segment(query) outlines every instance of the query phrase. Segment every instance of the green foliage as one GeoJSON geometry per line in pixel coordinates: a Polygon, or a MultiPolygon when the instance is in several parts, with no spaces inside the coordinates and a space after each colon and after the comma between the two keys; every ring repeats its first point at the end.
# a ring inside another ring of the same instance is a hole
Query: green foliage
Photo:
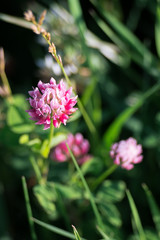
{"type": "Polygon", "coordinates": [[[7,123],[11,130],[16,133],[19,134],[28,133],[33,131],[34,127],[34,126],[33,122],[29,120],[28,115],[26,112],[26,110],[28,107],[28,105],[24,96],[22,95],[15,95],[13,99],[13,104],[12,102],[9,106],[8,104],[7,117],[7,123]]]}
{"type": "MultiPolygon", "coordinates": [[[[112,237],[112,230],[111,230],[114,225],[115,228],[119,228],[122,224],[122,222],[120,214],[118,209],[115,204],[115,203],[120,201],[123,199],[125,191],[125,183],[121,181],[113,181],[107,180],[103,182],[96,195],[96,199],[98,204],[98,206],[101,212],[101,214],[104,220],[106,225],[106,229],[105,232],[106,232],[108,236],[112,237]]],[[[113,237],[117,238],[116,237],[116,233],[113,237]]]]}
{"type": "MultiPolygon", "coordinates": [[[[0,184],[4,189],[0,189],[0,239],[37,239],[56,239],[64,238],[80,240],[84,236],[88,239],[96,240],[101,238],[109,240],[159,240],[160,234],[159,185],[159,140],[160,131],[159,96],[160,85],[159,81],[160,71],[159,59],[160,55],[160,1],[142,1],[134,0],[125,3],[121,0],[113,1],[97,0],[78,1],[80,0],[58,1],[52,3],[48,0],[34,3],[29,6],[38,17],[44,9],[44,3],[47,13],[43,26],[51,34],[51,38],[56,47],[57,53],[61,55],[63,64],[59,69],[52,56],[48,57],[48,47],[42,40],[40,34],[33,38],[28,31],[31,27],[31,23],[4,13],[0,13],[0,20],[16,25],[10,33],[12,41],[5,40],[7,56],[6,61],[6,70],[9,74],[13,95],[0,100],[0,150],[1,154],[0,169],[0,184]],[[50,129],[44,131],[41,126],[36,126],[34,122],[30,120],[27,111],[30,107],[25,95],[13,93],[20,92],[26,92],[32,85],[36,75],[43,81],[48,81],[52,76],[57,80],[65,77],[70,86],[69,77],[78,97],[78,109],[69,120],[66,125],[56,129],[53,138],[50,129]],[[110,147],[116,141],[130,137],[134,137],[143,147],[144,158],[142,164],[127,172],[115,166],[109,156],[110,147]],[[69,148],[71,159],[66,162],[55,162],[49,151],[66,139],[69,132],[74,134],[80,132],[89,140],[91,159],[80,166],[69,148]],[[24,200],[20,194],[19,179],[22,174],[28,179],[23,178],[23,187],[30,231],[26,230],[24,207],[24,200]],[[145,185],[143,186],[148,202],[146,207],[144,197],[139,189],[143,181],[149,183],[150,189],[145,185]],[[19,66],[16,81],[12,72],[21,61],[26,68],[19,66]],[[128,204],[126,204],[127,198],[124,198],[126,187],[133,193],[134,199],[127,189],[128,204]],[[30,64],[31,58],[37,66],[36,73],[30,64]],[[70,233],[72,224],[77,227],[73,227],[74,234],[70,233]],[[152,219],[146,209],[150,208],[152,219]],[[26,52],[29,56],[29,61],[26,57],[26,52]],[[38,224],[34,230],[34,223],[38,224]],[[129,208],[131,209],[132,216],[131,218],[129,208]],[[19,56],[19,62],[15,62],[19,56]],[[47,52],[46,57],[43,52],[47,52]],[[109,175],[115,171],[114,175],[109,175]]],[[[2,29],[2,44],[9,31],[7,23],[2,29]]],[[[4,66],[2,56],[0,60],[0,67],[4,66]]],[[[3,77],[0,70],[0,75],[3,88],[3,77]]]]}
{"type": "Polygon", "coordinates": [[[103,202],[104,202],[104,198],[106,202],[116,202],[121,201],[124,196],[125,187],[125,183],[121,181],[113,181],[107,180],[105,181],[104,181],[102,185],[99,189],[97,195],[97,199],[98,199],[103,202]]]}
{"type": "Polygon", "coordinates": [[[53,183],[48,183],[45,185],[39,185],[35,186],[33,190],[36,197],[39,203],[49,216],[49,217],[53,219],[57,217],[58,212],[57,214],[55,203],[56,199],[56,194],[55,190],[54,185],[53,183]]]}

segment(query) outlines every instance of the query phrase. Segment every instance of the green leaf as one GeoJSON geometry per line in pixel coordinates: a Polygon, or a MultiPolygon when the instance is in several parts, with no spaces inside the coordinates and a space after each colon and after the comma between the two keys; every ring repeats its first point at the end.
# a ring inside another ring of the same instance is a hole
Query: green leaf
{"type": "Polygon", "coordinates": [[[41,155],[45,158],[47,158],[50,150],[49,146],[49,142],[48,139],[45,139],[42,144],[40,151],[41,155]]]}
{"type": "Polygon", "coordinates": [[[24,117],[25,113],[22,112],[23,110],[14,106],[10,106],[10,107],[7,112],[7,123],[9,127],[10,127],[13,132],[20,134],[24,133],[28,133],[32,131],[34,127],[31,122],[27,121],[26,120],[25,115],[24,117]]]}
{"type": "Polygon", "coordinates": [[[18,134],[28,133],[32,131],[33,130],[35,126],[31,120],[29,120],[29,116],[27,112],[26,114],[26,111],[28,107],[27,100],[26,102],[25,96],[21,95],[15,95],[13,99],[13,103],[10,105],[8,105],[7,118],[7,123],[9,127],[10,127],[12,131],[18,134]]]}
{"type": "Polygon", "coordinates": [[[28,134],[24,134],[20,136],[19,141],[20,144],[25,144],[29,142],[29,135],[28,134]]]}
{"type": "Polygon", "coordinates": [[[115,205],[108,203],[110,204],[106,203],[105,205],[105,201],[104,199],[104,203],[99,204],[99,208],[103,217],[105,218],[103,219],[107,219],[107,221],[111,224],[116,227],[120,227],[122,224],[121,217],[119,212],[115,205]]]}
{"type": "Polygon", "coordinates": [[[66,186],[61,184],[55,183],[54,185],[56,189],[57,192],[61,195],[63,199],[72,199],[70,200],[81,199],[82,197],[82,192],[80,188],[73,186],[66,186]]]}
{"type": "Polygon", "coordinates": [[[143,188],[145,191],[148,201],[151,211],[153,220],[155,224],[157,232],[157,233],[160,239],[160,210],[151,192],[147,186],[148,185],[143,184],[143,188]]]}
{"type": "Polygon", "coordinates": [[[135,106],[131,107],[128,108],[123,111],[115,120],[109,127],[105,133],[103,139],[106,144],[108,149],[109,149],[112,144],[118,137],[124,124],[134,113],[142,104],[142,103],[140,100],[135,106]]]}
{"type": "Polygon", "coordinates": [[[38,185],[33,188],[34,195],[35,195],[40,205],[48,215],[51,219],[55,219],[57,217],[57,213],[56,209],[55,202],[57,198],[54,185],[53,183],[46,183],[46,185],[38,185]]]}
{"type": "Polygon", "coordinates": [[[89,173],[93,175],[97,175],[97,173],[101,171],[103,167],[103,164],[101,160],[97,158],[91,158],[90,160],[85,162],[82,166],[81,169],[84,175],[85,175],[89,173]]]}
{"type": "Polygon", "coordinates": [[[106,182],[105,180],[100,188],[99,189],[96,198],[99,203],[101,200],[103,204],[104,200],[104,198],[107,203],[120,201],[122,200],[124,196],[124,192],[126,187],[124,182],[122,181],[114,181],[106,180],[106,182]]]}
{"type": "Polygon", "coordinates": [[[68,122],[72,122],[80,118],[82,114],[81,113],[78,109],[74,114],[73,112],[73,115],[69,118],[68,122]]]}
{"type": "Polygon", "coordinates": [[[57,145],[63,141],[65,141],[67,138],[67,133],[59,133],[55,134],[51,142],[51,148],[55,147],[57,145]]]}
{"type": "Polygon", "coordinates": [[[10,160],[8,163],[8,164],[12,166],[14,168],[19,171],[21,170],[25,170],[25,172],[28,168],[29,170],[30,164],[28,160],[27,162],[28,159],[27,158],[23,158],[13,157],[11,162],[10,160]]]}
{"type": "Polygon", "coordinates": [[[104,239],[105,240],[115,240],[113,239],[112,239],[106,235],[106,234],[101,228],[97,226],[98,227],[96,227],[99,232],[104,239]]]}
{"type": "Polygon", "coordinates": [[[147,148],[154,148],[158,146],[159,146],[159,139],[160,141],[159,136],[160,135],[154,134],[153,133],[149,135],[144,138],[143,142],[143,146],[147,148]]]}

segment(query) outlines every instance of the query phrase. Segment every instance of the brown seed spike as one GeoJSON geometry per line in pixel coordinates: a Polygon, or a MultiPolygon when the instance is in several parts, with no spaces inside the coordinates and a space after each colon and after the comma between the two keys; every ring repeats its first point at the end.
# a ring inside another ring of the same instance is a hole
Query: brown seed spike
{"type": "Polygon", "coordinates": [[[62,65],[63,65],[62,60],[60,55],[58,55],[58,58],[61,64],[62,65]]]}
{"type": "Polygon", "coordinates": [[[52,54],[56,55],[56,48],[53,42],[49,47],[48,51],[51,53],[54,53],[52,54]]]}
{"type": "Polygon", "coordinates": [[[34,25],[31,26],[31,27],[34,33],[39,34],[40,34],[40,29],[38,29],[38,27],[34,25]]]}
{"type": "Polygon", "coordinates": [[[41,15],[39,19],[38,25],[39,23],[40,27],[42,25],[46,15],[47,11],[45,10],[44,10],[41,15]]]}
{"type": "Polygon", "coordinates": [[[24,17],[27,21],[31,21],[34,22],[35,21],[35,17],[32,12],[31,10],[26,11],[28,12],[24,12],[24,17]]]}
{"type": "Polygon", "coordinates": [[[3,48],[0,48],[0,73],[3,73],[5,68],[5,63],[4,52],[3,48]]]}

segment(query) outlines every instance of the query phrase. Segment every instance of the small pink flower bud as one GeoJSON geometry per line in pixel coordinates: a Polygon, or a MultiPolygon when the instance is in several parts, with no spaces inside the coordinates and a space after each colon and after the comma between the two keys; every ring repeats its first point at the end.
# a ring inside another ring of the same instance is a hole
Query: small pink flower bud
{"type": "Polygon", "coordinates": [[[71,134],[68,135],[67,140],[62,142],[53,149],[53,151],[51,151],[51,158],[56,161],[60,162],[69,160],[70,159],[70,155],[68,150],[66,146],[66,142],[73,153],[77,160],[79,165],[80,165],[89,160],[93,157],[92,156],[88,154],[89,148],[90,146],[88,140],[84,139],[82,134],[81,133],[77,133],[75,136],[71,134]]]}

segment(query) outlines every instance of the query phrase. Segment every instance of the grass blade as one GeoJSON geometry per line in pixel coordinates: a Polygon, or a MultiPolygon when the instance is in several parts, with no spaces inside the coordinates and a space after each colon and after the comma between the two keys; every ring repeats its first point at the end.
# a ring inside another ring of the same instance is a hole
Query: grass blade
{"type": "Polygon", "coordinates": [[[78,232],[74,226],[72,225],[75,237],[76,237],[76,240],[81,240],[81,239],[78,232]]]}
{"type": "Polygon", "coordinates": [[[32,23],[28,22],[25,20],[24,19],[12,16],[2,13],[0,13],[0,19],[6,22],[17,25],[18,26],[29,29],[31,29],[32,23]]]}
{"type": "MultiPolygon", "coordinates": [[[[117,44],[123,51],[122,42],[124,45],[126,50],[127,50],[126,54],[129,54],[132,59],[144,68],[151,74],[152,74],[151,68],[152,69],[154,68],[155,72],[156,70],[156,65],[158,64],[157,60],[147,48],[127,27],[107,11],[104,11],[102,7],[99,6],[101,5],[94,2],[96,1],[91,1],[95,9],[99,12],[102,17],[102,19],[98,17],[97,18],[97,22],[101,29],[108,35],[108,30],[112,31],[112,35],[114,34],[114,35],[118,41],[120,40],[121,45],[117,44]],[[147,60],[148,60],[145,66],[144,64],[144,56],[146,56],[147,60]],[[112,27],[110,29],[109,25],[110,26],[112,27]]],[[[112,37],[112,36],[108,36],[116,43],[112,37]]],[[[96,15],[98,14],[94,13],[92,14],[96,15]]]]}
{"type": "Polygon", "coordinates": [[[30,228],[31,236],[32,240],[37,240],[37,238],[34,227],[34,224],[31,218],[32,218],[32,210],[30,204],[29,195],[28,193],[26,181],[24,175],[22,178],[22,183],[24,195],[25,199],[26,207],[28,218],[30,228]]]}
{"type": "Polygon", "coordinates": [[[158,0],[157,3],[157,7],[156,16],[155,31],[155,42],[158,56],[160,57],[160,3],[158,0]]]}
{"type": "Polygon", "coordinates": [[[146,240],[146,238],[141,222],[138,212],[138,211],[135,204],[133,199],[128,189],[127,191],[126,191],[129,202],[131,209],[133,217],[137,230],[139,234],[139,239],[142,240],[146,240]]]}
{"type": "MultiPolygon", "coordinates": [[[[33,222],[34,222],[39,225],[45,228],[46,229],[47,229],[62,236],[66,237],[70,239],[75,239],[75,238],[74,234],[70,233],[69,232],[59,228],[43,222],[35,218],[32,218],[33,222]]],[[[81,240],[85,240],[83,237],[81,240]]]]}
{"type": "Polygon", "coordinates": [[[153,220],[155,224],[156,229],[159,237],[160,239],[160,211],[159,207],[158,207],[156,202],[151,192],[145,183],[144,185],[143,183],[143,188],[145,191],[148,201],[151,211],[153,220]]]}

